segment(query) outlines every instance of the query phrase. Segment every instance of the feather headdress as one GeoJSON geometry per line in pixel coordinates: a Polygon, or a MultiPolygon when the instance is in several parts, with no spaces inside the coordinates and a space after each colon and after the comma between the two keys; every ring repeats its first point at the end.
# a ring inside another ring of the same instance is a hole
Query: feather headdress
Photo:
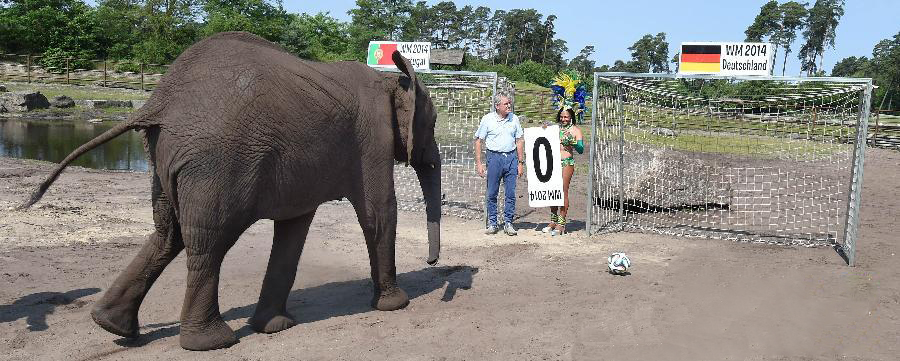
{"type": "Polygon", "coordinates": [[[553,102],[557,109],[564,109],[569,108],[573,110],[577,120],[583,120],[585,105],[585,97],[587,93],[584,85],[577,74],[571,73],[560,72],[553,80],[551,87],[553,94],[553,102]]]}

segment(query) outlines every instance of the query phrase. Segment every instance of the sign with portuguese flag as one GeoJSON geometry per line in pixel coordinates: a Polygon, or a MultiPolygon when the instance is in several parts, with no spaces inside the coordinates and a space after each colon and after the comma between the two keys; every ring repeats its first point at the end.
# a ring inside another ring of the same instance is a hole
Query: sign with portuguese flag
{"type": "Polygon", "coordinates": [[[690,42],[681,44],[681,53],[678,73],[685,74],[749,75],[766,76],[771,75],[774,64],[774,46],[769,43],[724,43],[702,42],[690,42]]]}
{"type": "Polygon", "coordinates": [[[371,41],[368,48],[367,63],[370,67],[396,68],[391,55],[395,51],[399,51],[405,58],[409,60],[415,70],[426,70],[430,69],[430,43],[426,42],[400,42],[378,41],[371,41]]]}

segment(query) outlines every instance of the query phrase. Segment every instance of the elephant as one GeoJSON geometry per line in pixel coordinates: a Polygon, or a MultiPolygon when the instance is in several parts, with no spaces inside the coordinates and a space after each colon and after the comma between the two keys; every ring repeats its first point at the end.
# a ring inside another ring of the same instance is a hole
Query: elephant
{"type": "Polygon", "coordinates": [[[299,260],[316,208],[324,202],[346,198],[352,205],[364,234],[374,288],[373,307],[385,311],[401,309],[409,303],[409,296],[397,285],[395,259],[397,208],[393,174],[398,161],[415,169],[426,204],[426,225],[429,242],[428,264],[434,265],[439,258],[440,238],[441,161],[434,134],[437,112],[427,91],[408,60],[395,51],[391,55],[400,72],[380,72],[358,62],[321,63],[299,59],[277,45],[247,32],[218,33],[198,42],[179,55],[144,106],[122,123],[80,146],[60,162],[19,209],[35,204],[71,161],[86,152],[133,128],[142,133],[150,164],[154,231],[136,256],[90,311],[93,320],[106,331],[128,338],[138,337],[138,310],[146,294],[161,272],[182,250],[186,250],[187,282],[181,317],[179,342],[187,350],[207,350],[227,347],[237,342],[234,332],[223,320],[218,305],[219,273],[224,256],[248,227],[261,218],[274,220],[273,244],[256,309],[249,322],[256,332],[275,333],[297,324],[285,308],[296,275],[299,260]]]}

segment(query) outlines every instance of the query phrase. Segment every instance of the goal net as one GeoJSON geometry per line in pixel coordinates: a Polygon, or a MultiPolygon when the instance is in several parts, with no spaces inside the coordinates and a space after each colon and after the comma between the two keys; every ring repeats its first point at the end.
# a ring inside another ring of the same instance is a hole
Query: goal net
{"type": "Polygon", "coordinates": [[[672,235],[719,238],[740,241],[809,246],[839,246],[851,266],[854,261],[859,202],[871,83],[869,79],[815,78],[761,78],[608,73],[596,73],[594,125],[592,133],[588,232],[647,231],[672,235]]]}
{"type": "MultiPolygon", "coordinates": [[[[479,219],[484,217],[485,180],[477,175],[475,168],[473,138],[482,116],[493,110],[492,103],[493,95],[499,92],[510,95],[514,92],[514,85],[495,73],[432,70],[417,72],[417,77],[422,80],[429,92],[438,114],[435,135],[441,155],[442,163],[442,213],[469,219],[479,219]]],[[[395,166],[395,183],[398,206],[399,210],[424,210],[424,201],[420,185],[413,169],[402,164],[395,166]]]]}

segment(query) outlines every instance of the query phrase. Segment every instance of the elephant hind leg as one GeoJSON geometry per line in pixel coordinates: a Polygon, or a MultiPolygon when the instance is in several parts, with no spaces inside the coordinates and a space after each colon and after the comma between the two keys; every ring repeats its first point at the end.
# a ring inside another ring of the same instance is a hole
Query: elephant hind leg
{"type": "Polygon", "coordinates": [[[138,312],[142,301],[153,284],[166,267],[184,248],[179,227],[174,208],[167,196],[160,190],[158,177],[154,176],[152,200],[155,230],[139,252],[91,310],[92,320],[107,331],[120,336],[133,338],[138,336],[138,312]]]}
{"type": "Polygon", "coordinates": [[[233,331],[224,321],[219,310],[218,295],[221,265],[225,255],[248,225],[238,228],[224,229],[217,225],[211,226],[199,225],[196,221],[187,226],[188,221],[185,215],[182,215],[182,232],[186,246],[187,274],[186,291],[181,315],[180,340],[182,348],[190,350],[209,350],[227,347],[237,342],[237,338],[233,331]]]}
{"type": "Polygon", "coordinates": [[[313,212],[306,215],[291,219],[275,221],[274,228],[274,240],[258,303],[254,314],[249,323],[255,331],[263,333],[272,333],[281,331],[294,326],[296,322],[287,311],[286,306],[287,300],[295,279],[298,265],[308,232],[315,213],[313,212]]]}

